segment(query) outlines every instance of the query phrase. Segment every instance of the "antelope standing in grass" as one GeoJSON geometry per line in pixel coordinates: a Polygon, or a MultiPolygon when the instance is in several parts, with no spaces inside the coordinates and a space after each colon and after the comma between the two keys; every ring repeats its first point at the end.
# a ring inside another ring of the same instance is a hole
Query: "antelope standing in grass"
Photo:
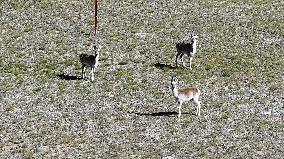
{"type": "Polygon", "coordinates": [[[95,51],[95,55],[81,54],[80,57],[80,61],[82,65],[82,78],[85,78],[86,74],[85,75],[85,70],[86,66],[92,67],[91,68],[91,77],[92,75],[91,79],[93,82],[94,78],[94,75],[96,67],[97,68],[99,60],[99,52],[101,48],[102,47],[97,48],[96,46],[93,46],[93,50],[95,51]]]}
{"type": "Polygon", "coordinates": [[[197,106],[196,116],[200,116],[200,109],[201,105],[199,101],[199,97],[201,92],[200,91],[197,87],[193,87],[177,88],[177,81],[174,81],[173,76],[171,80],[172,89],[174,96],[179,105],[179,112],[178,117],[182,116],[181,115],[181,107],[184,102],[189,101],[193,101],[197,106]]]}
{"type": "Polygon", "coordinates": [[[190,65],[190,69],[192,69],[191,65],[193,57],[196,53],[197,49],[197,40],[198,36],[196,35],[192,35],[192,39],[191,43],[184,43],[184,42],[176,44],[177,53],[176,58],[176,67],[178,67],[178,58],[180,58],[182,62],[184,68],[185,66],[186,68],[183,58],[184,54],[186,54],[189,58],[190,65]]]}

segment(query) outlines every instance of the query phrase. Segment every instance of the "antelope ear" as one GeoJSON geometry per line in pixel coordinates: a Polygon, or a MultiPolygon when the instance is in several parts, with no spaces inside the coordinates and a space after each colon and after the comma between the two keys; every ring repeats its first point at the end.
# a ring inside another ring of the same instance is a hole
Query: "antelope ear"
{"type": "Polygon", "coordinates": [[[191,36],[192,37],[196,37],[197,38],[198,37],[195,31],[192,31],[191,36]]]}
{"type": "Polygon", "coordinates": [[[97,51],[97,46],[95,45],[93,45],[93,50],[96,51],[97,51]]]}
{"type": "Polygon", "coordinates": [[[175,75],[171,75],[171,82],[177,82],[177,79],[175,75]]]}

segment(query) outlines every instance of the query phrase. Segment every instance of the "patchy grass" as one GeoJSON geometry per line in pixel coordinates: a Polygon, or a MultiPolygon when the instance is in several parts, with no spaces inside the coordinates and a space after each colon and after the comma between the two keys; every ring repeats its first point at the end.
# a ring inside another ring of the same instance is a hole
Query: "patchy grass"
{"type": "Polygon", "coordinates": [[[0,1],[2,10],[0,20],[0,72],[0,126],[0,158],[158,158],[162,157],[187,158],[282,158],[283,154],[283,95],[284,66],[283,53],[283,17],[284,5],[279,1],[270,1],[266,0],[250,1],[237,0],[231,1],[148,1],[135,0],[117,1],[99,1],[98,32],[96,38],[92,37],[93,22],[92,11],[92,1],[79,0],[71,1],[24,1],[0,1]],[[194,115],[196,109],[192,103],[183,104],[181,120],[176,117],[177,107],[171,91],[170,79],[173,74],[178,77],[180,86],[198,86],[202,92],[201,99],[202,105],[200,118],[194,115]],[[190,32],[196,32],[199,37],[197,53],[193,60],[193,71],[186,68],[174,68],[175,44],[183,41],[190,42],[190,32]],[[100,62],[95,81],[89,81],[90,69],[87,69],[87,79],[80,79],[80,66],[78,55],[82,53],[91,53],[88,49],[93,42],[103,44],[100,62]],[[60,73],[67,79],[59,78],[60,73]]]}

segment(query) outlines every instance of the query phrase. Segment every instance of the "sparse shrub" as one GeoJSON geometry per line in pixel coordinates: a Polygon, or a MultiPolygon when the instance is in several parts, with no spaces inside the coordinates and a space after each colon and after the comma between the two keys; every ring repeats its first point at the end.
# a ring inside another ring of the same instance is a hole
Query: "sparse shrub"
{"type": "Polygon", "coordinates": [[[14,110],[14,107],[10,106],[9,106],[5,108],[5,111],[10,112],[14,110]]]}
{"type": "Polygon", "coordinates": [[[69,66],[73,66],[77,64],[76,60],[72,59],[66,59],[64,62],[64,66],[68,67],[69,66]]]}
{"type": "Polygon", "coordinates": [[[225,68],[227,69],[223,69],[222,72],[222,76],[225,77],[229,77],[233,74],[232,73],[231,69],[225,68]]]}
{"type": "Polygon", "coordinates": [[[128,61],[124,60],[126,61],[122,61],[117,64],[121,65],[127,65],[128,63],[128,61]]]}
{"type": "Polygon", "coordinates": [[[120,69],[118,69],[115,74],[115,76],[122,77],[126,75],[126,72],[124,70],[120,69]]]}

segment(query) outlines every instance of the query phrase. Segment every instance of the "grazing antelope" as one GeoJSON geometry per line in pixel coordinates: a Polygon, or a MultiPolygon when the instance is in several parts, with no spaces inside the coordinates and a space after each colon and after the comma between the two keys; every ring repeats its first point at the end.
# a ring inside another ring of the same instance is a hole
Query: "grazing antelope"
{"type": "Polygon", "coordinates": [[[181,107],[183,103],[184,102],[189,101],[193,101],[197,106],[196,116],[200,116],[200,110],[201,104],[200,106],[199,97],[201,92],[200,91],[197,87],[193,87],[177,88],[177,81],[174,81],[172,76],[171,82],[172,88],[172,89],[174,96],[179,105],[179,113],[178,117],[182,116],[181,115],[181,107]]]}
{"type": "Polygon", "coordinates": [[[186,54],[189,58],[190,65],[190,69],[192,69],[191,65],[193,57],[196,53],[197,49],[197,40],[198,36],[196,35],[192,35],[192,39],[191,43],[180,43],[176,44],[177,53],[176,58],[176,68],[178,65],[178,58],[180,58],[182,62],[184,68],[185,66],[186,68],[183,58],[184,54],[186,54]]]}
{"type": "Polygon", "coordinates": [[[97,68],[99,60],[99,52],[101,48],[102,47],[97,48],[95,45],[93,48],[94,52],[95,50],[95,55],[81,54],[80,57],[80,61],[82,65],[82,78],[85,78],[86,74],[85,76],[85,67],[87,66],[91,67],[91,75],[92,75],[91,79],[93,82],[94,78],[94,75],[96,67],[97,68]]]}

